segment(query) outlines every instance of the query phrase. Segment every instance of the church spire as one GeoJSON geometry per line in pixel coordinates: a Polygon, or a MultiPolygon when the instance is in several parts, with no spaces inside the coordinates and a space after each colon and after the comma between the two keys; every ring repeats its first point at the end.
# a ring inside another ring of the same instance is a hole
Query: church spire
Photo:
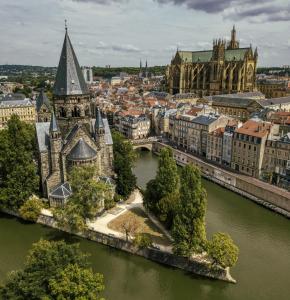
{"type": "Polygon", "coordinates": [[[79,95],[88,94],[89,92],[76,56],[68,34],[67,24],[65,20],[65,36],[59,63],[57,71],[55,83],[54,88],[54,95],[58,96],[75,95],[79,95]]]}
{"type": "Polygon", "coordinates": [[[235,49],[239,48],[239,43],[236,39],[236,31],[235,26],[234,24],[231,32],[231,39],[229,43],[228,44],[227,49],[235,49]]]}
{"type": "Polygon", "coordinates": [[[96,134],[99,134],[104,133],[104,125],[100,110],[97,106],[96,110],[96,114],[95,129],[96,134]]]}
{"type": "Polygon", "coordinates": [[[51,119],[50,123],[49,132],[50,134],[59,132],[59,130],[56,118],[54,112],[52,111],[51,115],[51,119]]]}

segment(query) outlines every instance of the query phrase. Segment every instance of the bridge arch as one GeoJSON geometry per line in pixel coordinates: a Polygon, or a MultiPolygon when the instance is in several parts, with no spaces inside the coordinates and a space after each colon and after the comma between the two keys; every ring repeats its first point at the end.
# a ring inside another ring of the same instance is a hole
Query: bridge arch
{"type": "Polygon", "coordinates": [[[147,144],[135,145],[133,147],[134,150],[139,150],[137,149],[142,150],[152,151],[152,142],[151,144],[147,144]]]}

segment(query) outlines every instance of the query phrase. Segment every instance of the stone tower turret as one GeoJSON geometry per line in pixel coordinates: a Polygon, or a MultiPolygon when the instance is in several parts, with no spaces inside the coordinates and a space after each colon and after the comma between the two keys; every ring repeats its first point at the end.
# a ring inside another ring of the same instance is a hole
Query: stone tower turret
{"type": "Polygon", "coordinates": [[[60,169],[60,155],[62,144],[61,132],[60,131],[57,122],[54,112],[52,112],[49,130],[50,149],[51,167],[51,173],[58,172],[60,169]]]}
{"type": "Polygon", "coordinates": [[[227,49],[235,49],[239,48],[239,43],[236,39],[236,32],[235,25],[234,25],[232,30],[231,33],[231,39],[229,43],[228,44],[227,49]]]}
{"type": "Polygon", "coordinates": [[[105,128],[101,114],[101,113],[98,107],[96,109],[96,113],[95,130],[95,139],[98,145],[99,146],[101,147],[105,145],[105,128]]]}

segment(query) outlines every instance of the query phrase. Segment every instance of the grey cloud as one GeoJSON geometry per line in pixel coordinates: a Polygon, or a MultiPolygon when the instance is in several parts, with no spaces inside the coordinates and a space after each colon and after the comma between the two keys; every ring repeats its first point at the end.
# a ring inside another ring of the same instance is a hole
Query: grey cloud
{"type": "Polygon", "coordinates": [[[138,53],[142,51],[137,47],[133,45],[129,44],[113,44],[111,45],[101,41],[99,41],[97,45],[96,44],[95,49],[100,50],[111,50],[115,52],[132,53],[138,53]]]}
{"type": "Polygon", "coordinates": [[[281,5],[270,0],[153,0],[161,4],[166,4],[183,5],[190,9],[202,11],[211,14],[218,13],[222,13],[223,17],[227,19],[231,19],[238,20],[246,18],[254,19],[256,17],[262,17],[264,21],[269,21],[273,22],[280,21],[289,21],[290,7],[289,5],[281,5]]]}
{"type": "Polygon", "coordinates": [[[78,2],[90,2],[103,5],[109,5],[113,3],[120,3],[128,1],[126,0],[73,0],[71,1],[78,2]]]}

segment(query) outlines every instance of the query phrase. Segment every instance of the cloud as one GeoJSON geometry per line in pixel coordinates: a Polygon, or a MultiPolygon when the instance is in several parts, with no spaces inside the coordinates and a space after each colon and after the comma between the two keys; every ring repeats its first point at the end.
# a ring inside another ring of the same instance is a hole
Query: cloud
{"type": "Polygon", "coordinates": [[[112,4],[117,3],[127,2],[129,0],[73,0],[71,1],[78,2],[90,2],[103,5],[108,5],[112,4]]]}
{"type": "Polygon", "coordinates": [[[95,49],[100,50],[111,50],[115,52],[132,53],[140,53],[141,51],[139,48],[133,45],[129,44],[108,44],[102,41],[99,41],[97,45],[96,44],[95,49]]]}
{"type": "Polygon", "coordinates": [[[190,9],[201,11],[206,13],[213,14],[221,13],[225,19],[240,20],[245,18],[250,19],[261,18],[261,20],[266,21],[274,22],[281,21],[290,21],[290,5],[283,4],[278,1],[275,2],[271,0],[153,0],[161,4],[166,4],[183,5],[190,9]]]}

